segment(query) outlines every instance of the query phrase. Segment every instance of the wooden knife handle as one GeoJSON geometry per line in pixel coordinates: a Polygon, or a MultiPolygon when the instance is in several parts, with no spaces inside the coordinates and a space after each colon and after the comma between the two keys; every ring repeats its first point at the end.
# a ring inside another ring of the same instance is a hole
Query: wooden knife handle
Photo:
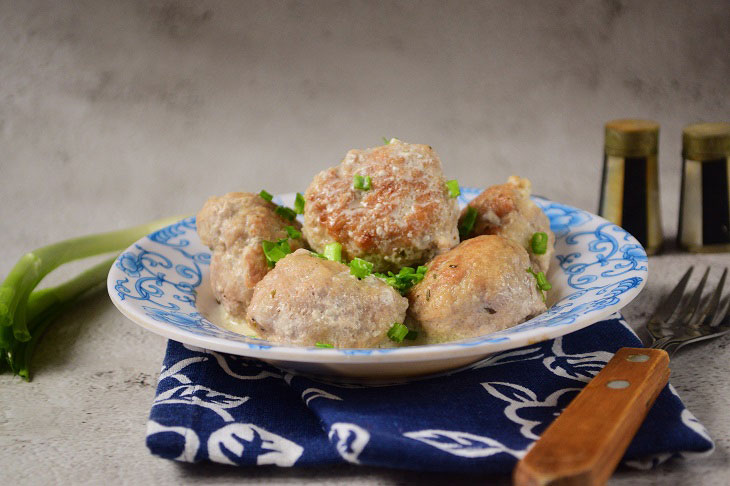
{"type": "Polygon", "coordinates": [[[596,377],[579,393],[562,413],[549,427],[515,468],[513,482],[515,486],[557,485],[603,485],[610,477],[656,398],[668,381],[670,371],[668,367],[669,357],[664,350],[638,348],[621,348],[596,377]]]}

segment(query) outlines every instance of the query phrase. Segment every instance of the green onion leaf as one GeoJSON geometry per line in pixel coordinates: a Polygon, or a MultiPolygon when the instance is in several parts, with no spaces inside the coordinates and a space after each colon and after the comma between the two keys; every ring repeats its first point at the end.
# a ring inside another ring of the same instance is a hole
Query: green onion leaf
{"type": "Polygon", "coordinates": [[[277,244],[282,251],[286,254],[287,254],[291,253],[291,249],[287,239],[283,238],[278,241],[277,244]]]}
{"type": "Polygon", "coordinates": [[[371,180],[370,176],[364,176],[355,174],[353,177],[353,188],[358,190],[362,190],[366,191],[371,189],[371,180]]]}
{"type": "Polygon", "coordinates": [[[552,289],[552,285],[548,282],[544,272],[534,272],[532,268],[529,268],[525,270],[536,278],[536,287],[541,294],[542,298],[545,303],[546,297],[544,292],[552,289]]]}
{"type": "Polygon", "coordinates": [[[395,342],[400,343],[402,342],[404,338],[408,335],[409,331],[407,327],[403,324],[399,323],[394,323],[387,333],[388,338],[395,342]]]}
{"type": "Polygon", "coordinates": [[[468,206],[466,213],[459,224],[459,233],[461,240],[466,239],[470,235],[473,230],[478,214],[477,210],[471,206],[468,206]]]}
{"type": "Polygon", "coordinates": [[[286,226],[285,228],[289,238],[295,239],[299,239],[302,235],[300,231],[298,231],[295,227],[291,226],[286,226]]]}
{"type": "Polygon", "coordinates": [[[273,198],[273,195],[269,193],[265,190],[261,190],[261,191],[259,194],[260,197],[268,202],[271,202],[273,198]]]}
{"type": "Polygon", "coordinates": [[[426,266],[419,266],[416,270],[411,267],[402,267],[397,274],[389,271],[387,275],[380,273],[375,273],[374,276],[381,279],[386,283],[398,291],[405,296],[412,287],[423,280],[428,270],[426,266]]]}
{"type": "Polygon", "coordinates": [[[324,249],[324,257],[329,260],[339,262],[341,262],[341,255],[342,245],[336,242],[334,242],[326,245],[324,249]]]}
{"type": "Polygon", "coordinates": [[[374,264],[365,260],[358,258],[354,258],[349,264],[350,270],[350,274],[353,275],[359,279],[365,278],[370,275],[373,269],[374,264]]]}
{"type": "Polygon", "coordinates": [[[296,218],[296,214],[295,211],[287,207],[283,206],[277,206],[275,210],[275,213],[280,216],[290,221],[292,221],[296,218]]]}
{"type": "Polygon", "coordinates": [[[296,196],[294,204],[294,210],[296,214],[304,214],[305,200],[301,193],[297,193],[296,196]]]}
{"type": "Polygon", "coordinates": [[[291,249],[288,243],[287,239],[281,239],[275,243],[270,241],[262,241],[262,246],[266,260],[270,267],[273,267],[276,263],[287,255],[291,253],[291,249]]]}
{"type": "Polygon", "coordinates": [[[355,174],[353,177],[353,188],[356,189],[362,189],[364,185],[364,177],[360,175],[355,174]]]}
{"type": "Polygon", "coordinates": [[[334,348],[334,345],[326,343],[318,342],[316,342],[315,346],[319,348],[334,348]]]}
{"type": "Polygon", "coordinates": [[[546,291],[551,289],[552,288],[551,284],[547,281],[545,274],[543,272],[539,272],[537,275],[537,284],[541,290],[542,290],[546,291]]]}
{"type": "Polygon", "coordinates": [[[537,232],[532,235],[531,241],[531,248],[533,253],[539,255],[545,254],[547,250],[548,240],[548,235],[544,232],[537,232]]]}
{"type": "Polygon", "coordinates": [[[455,198],[459,196],[460,194],[460,190],[459,185],[457,180],[450,180],[445,183],[449,192],[449,194],[451,198],[455,198]]]}

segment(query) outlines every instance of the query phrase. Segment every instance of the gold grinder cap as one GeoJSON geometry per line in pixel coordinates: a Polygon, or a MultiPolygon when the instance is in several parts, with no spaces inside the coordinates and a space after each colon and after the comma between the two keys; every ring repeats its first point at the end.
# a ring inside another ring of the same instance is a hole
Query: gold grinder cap
{"type": "Polygon", "coordinates": [[[700,161],[724,158],[730,156],[730,123],[700,123],[686,126],[683,131],[683,156],[687,159],[700,161]]]}
{"type": "Polygon", "coordinates": [[[659,124],[651,120],[629,119],[621,119],[608,122],[605,126],[605,141],[604,150],[607,155],[621,157],[642,157],[657,154],[658,148],[659,124]]]}

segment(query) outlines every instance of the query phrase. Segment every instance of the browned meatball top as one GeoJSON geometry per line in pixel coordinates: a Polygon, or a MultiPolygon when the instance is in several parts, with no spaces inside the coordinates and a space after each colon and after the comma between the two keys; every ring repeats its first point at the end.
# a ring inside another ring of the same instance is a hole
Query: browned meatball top
{"type": "Polygon", "coordinates": [[[457,227],[458,209],[457,200],[449,197],[438,156],[429,146],[405,143],[394,138],[389,144],[365,150],[350,150],[340,165],[321,172],[313,180],[306,192],[304,232],[309,245],[321,252],[326,244],[335,241],[343,245],[343,256],[348,259],[359,257],[373,262],[376,266],[375,271],[381,271],[421,263],[435,255],[458,244],[457,227]],[[371,177],[371,187],[368,191],[353,188],[353,178],[355,174],[371,177]]]}

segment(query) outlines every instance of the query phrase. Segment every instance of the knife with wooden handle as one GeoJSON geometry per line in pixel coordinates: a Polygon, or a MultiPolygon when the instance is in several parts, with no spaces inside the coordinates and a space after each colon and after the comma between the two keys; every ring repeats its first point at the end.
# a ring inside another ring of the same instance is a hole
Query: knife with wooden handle
{"type": "Polygon", "coordinates": [[[596,375],[547,429],[514,470],[513,484],[517,486],[559,485],[563,486],[582,485],[602,485],[608,480],[658,395],[668,381],[670,373],[668,354],[663,350],[640,348],[621,348],[600,373],[596,375]]]}

